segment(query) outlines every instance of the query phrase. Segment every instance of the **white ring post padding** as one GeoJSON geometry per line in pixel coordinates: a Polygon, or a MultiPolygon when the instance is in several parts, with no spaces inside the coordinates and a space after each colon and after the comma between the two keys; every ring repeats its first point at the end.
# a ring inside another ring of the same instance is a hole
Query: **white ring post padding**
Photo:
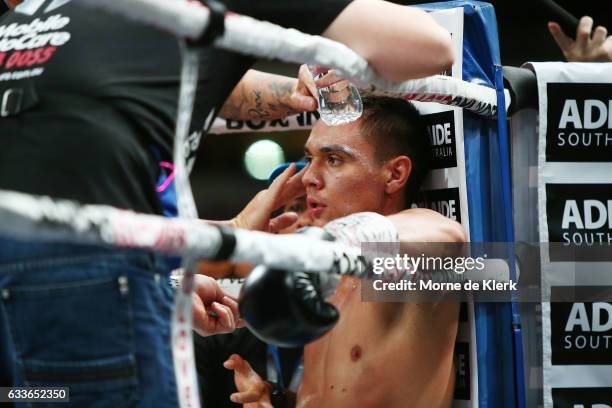
{"type": "MultiPolygon", "coordinates": [[[[214,41],[215,46],[228,50],[260,57],[273,58],[288,62],[316,64],[337,70],[341,76],[350,79],[357,87],[368,88],[375,93],[415,100],[430,101],[461,107],[485,116],[496,116],[497,98],[495,89],[449,77],[437,75],[431,77],[398,83],[384,79],[378,75],[365,59],[344,45],[322,37],[305,34],[293,29],[287,29],[271,23],[259,21],[250,17],[228,13],[225,20],[225,34],[214,41]]],[[[209,22],[209,10],[197,3],[163,0],[131,0],[127,1],[107,0],[75,0],[85,5],[109,11],[145,23],[159,27],[180,37],[198,39],[209,22]]],[[[510,105],[510,95],[506,92],[506,106],[510,105]]]]}

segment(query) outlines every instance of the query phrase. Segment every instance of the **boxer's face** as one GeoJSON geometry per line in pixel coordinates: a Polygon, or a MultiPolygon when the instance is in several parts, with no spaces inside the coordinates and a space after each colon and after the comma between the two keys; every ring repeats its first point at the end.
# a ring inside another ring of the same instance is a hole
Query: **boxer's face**
{"type": "Polygon", "coordinates": [[[362,136],[358,121],[347,125],[331,127],[319,120],[313,129],[305,146],[305,152],[307,159],[310,163],[303,176],[302,181],[306,188],[308,211],[316,226],[322,226],[334,219],[360,211],[379,211],[382,205],[385,188],[382,165],[378,164],[374,157],[374,147],[362,136]]]}

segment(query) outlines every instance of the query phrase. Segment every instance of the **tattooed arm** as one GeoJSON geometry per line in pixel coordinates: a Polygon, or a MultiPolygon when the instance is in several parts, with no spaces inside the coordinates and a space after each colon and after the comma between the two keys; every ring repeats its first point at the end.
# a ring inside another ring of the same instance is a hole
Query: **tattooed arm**
{"type": "Polygon", "coordinates": [[[299,79],[249,70],[234,89],[221,109],[219,116],[227,119],[244,120],[270,120],[282,118],[298,112],[315,110],[317,106],[316,99],[312,97],[314,90],[314,83],[304,65],[300,69],[299,79]]]}

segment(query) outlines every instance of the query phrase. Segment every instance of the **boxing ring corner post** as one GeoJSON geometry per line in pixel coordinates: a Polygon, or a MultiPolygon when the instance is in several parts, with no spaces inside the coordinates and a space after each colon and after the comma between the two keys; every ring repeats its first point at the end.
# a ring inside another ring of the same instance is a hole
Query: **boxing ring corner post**
{"type": "MultiPolygon", "coordinates": [[[[510,155],[507,114],[505,107],[504,86],[504,77],[501,65],[495,65],[495,85],[498,97],[498,136],[500,163],[504,212],[505,236],[506,242],[514,243],[515,239],[513,219],[510,155]]],[[[513,293],[511,303],[512,338],[514,347],[514,370],[517,404],[519,408],[526,408],[526,394],[525,385],[522,330],[520,313],[515,293],[513,293]]],[[[509,270],[512,281],[518,282],[516,271],[516,255],[512,249],[509,253],[509,270]]]]}

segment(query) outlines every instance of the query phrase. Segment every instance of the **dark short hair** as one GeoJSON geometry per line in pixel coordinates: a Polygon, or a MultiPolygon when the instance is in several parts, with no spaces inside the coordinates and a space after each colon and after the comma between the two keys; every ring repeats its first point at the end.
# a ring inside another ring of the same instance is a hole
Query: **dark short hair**
{"type": "Polygon", "coordinates": [[[367,141],[373,145],[375,150],[375,159],[381,163],[396,156],[404,155],[410,158],[412,163],[412,170],[405,187],[405,195],[409,200],[413,198],[419,189],[430,168],[431,156],[431,147],[428,133],[419,113],[412,103],[402,99],[383,96],[377,96],[362,93],[363,113],[359,125],[367,141]]]}

